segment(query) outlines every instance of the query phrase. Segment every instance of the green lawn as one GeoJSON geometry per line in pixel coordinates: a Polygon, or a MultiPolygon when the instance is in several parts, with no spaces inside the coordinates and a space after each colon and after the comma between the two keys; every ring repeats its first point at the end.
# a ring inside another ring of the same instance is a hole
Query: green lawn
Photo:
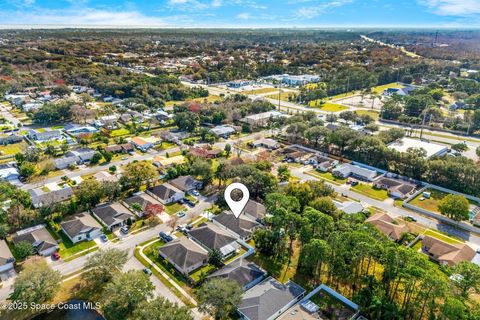
{"type": "Polygon", "coordinates": [[[22,152],[22,150],[26,149],[27,145],[28,144],[24,141],[21,142],[7,145],[1,145],[0,148],[0,155],[14,155],[17,153],[22,152]]]}
{"type": "Polygon", "coordinates": [[[207,276],[212,273],[216,270],[215,266],[210,264],[207,264],[202,267],[196,270],[188,276],[196,283],[202,280],[207,276]]]}
{"type": "Polygon", "coordinates": [[[165,211],[170,215],[176,214],[178,212],[184,209],[185,208],[184,206],[180,204],[175,202],[176,203],[172,203],[165,206],[165,211]]]}
{"type": "MultiPolygon", "coordinates": [[[[281,92],[280,95],[280,100],[283,101],[289,101],[289,97],[295,93],[291,92],[281,92]]],[[[269,95],[265,98],[273,99],[278,101],[279,98],[278,89],[276,94],[269,95]]]]}
{"type": "Polygon", "coordinates": [[[388,194],[387,190],[374,188],[374,187],[368,184],[359,183],[358,185],[351,187],[351,190],[353,190],[359,193],[380,201],[383,201],[389,197],[388,194]]]}
{"type": "MultiPolygon", "coordinates": [[[[250,95],[255,94],[262,94],[278,92],[278,89],[276,88],[269,87],[265,88],[262,88],[250,90],[246,90],[242,92],[242,93],[250,95]]],[[[277,97],[278,99],[278,94],[277,97]]]]}
{"type": "Polygon", "coordinates": [[[376,94],[382,94],[384,91],[385,90],[389,88],[402,88],[406,87],[404,86],[399,83],[391,83],[389,84],[388,84],[377,86],[373,88],[372,87],[372,92],[376,94]]]}
{"type": "Polygon", "coordinates": [[[424,235],[428,235],[443,241],[447,243],[454,244],[460,244],[464,243],[464,242],[448,236],[430,229],[427,229],[424,233],[424,235]]]}
{"type": "Polygon", "coordinates": [[[347,179],[343,179],[337,178],[332,175],[332,173],[328,172],[322,173],[324,172],[319,172],[315,170],[310,170],[305,172],[306,174],[322,179],[337,185],[340,185],[345,183],[347,179]]]}
{"type": "Polygon", "coordinates": [[[62,240],[62,241],[59,245],[59,253],[62,259],[65,259],[82,251],[87,249],[92,248],[96,245],[95,241],[91,240],[92,241],[82,241],[75,244],[73,244],[70,240],[64,233],[60,231],[58,234],[62,240]]]}
{"type": "Polygon", "coordinates": [[[329,112],[338,112],[346,110],[348,110],[348,107],[336,103],[328,102],[324,102],[323,105],[321,100],[315,100],[309,102],[308,106],[314,108],[318,108],[321,110],[329,112]]]}
{"type": "Polygon", "coordinates": [[[370,115],[376,122],[379,118],[379,112],[370,110],[359,110],[355,111],[355,113],[360,116],[363,115],[370,115]]]}
{"type": "Polygon", "coordinates": [[[423,193],[419,193],[416,197],[409,202],[410,204],[429,211],[436,213],[440,213],[438,206],[440,202],[448,193],[433,189],[428,189],[424,191],[431,192],[431,194],[430,198],[424,198],[423,193]],[[424,201],[419,199],[423,197],[424,201]]]}
{"type": "Polygon", "coordinates": [[[130,132],[129,130],[125,128],[121,128],[121,129],[112,130],[110,133],[110,137],[115,137],[124,136],[130,134],[130,132]]]}

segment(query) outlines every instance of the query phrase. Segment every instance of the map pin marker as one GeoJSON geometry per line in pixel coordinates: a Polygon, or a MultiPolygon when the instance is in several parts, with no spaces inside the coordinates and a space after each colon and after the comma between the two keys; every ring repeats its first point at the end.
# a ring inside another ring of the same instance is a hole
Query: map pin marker
{"type": "Polygon", "coordinates": [[[249,191],[247,187],[243,184],[239,183],[231,183],[226,189],[224,195],[224,197],[228,205],[236,218],[238,218],[245,207],[249,199],[249,191]],[[242,191],[242,199],[238,201],[233,200],[231,196],[232,192],[236,189],[238,189],[242,191]]]}

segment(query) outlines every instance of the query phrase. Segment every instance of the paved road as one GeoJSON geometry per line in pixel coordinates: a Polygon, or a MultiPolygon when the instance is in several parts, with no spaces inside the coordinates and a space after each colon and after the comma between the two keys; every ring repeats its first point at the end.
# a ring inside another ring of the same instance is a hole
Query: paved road
{"type": "MultiPolygon", "coordinates": [[[[393,200],[389,198],[387,200],[383,201],[376,200],[366,196],[350,190],[348,185],[336,185],[326,182],[329,185],[333,187],[336,192],[343,194],[352,199],[358,200],[364,205],[377,207],[395,217],[412,216],[416,218],[417,222],[427,227],[439,230],[459,237],[467,241],[475,248],[480,248],[480,236],[461,230],[445,224],[433,218],[429,218],[413,211],[407,210],[401,207],[397,207],[393,205],[393,200]]],[[[319,180],[318,178],[304,173],[305,169],[311,169],[311,167],[304,167],[300,168],[291,169],[291,174],[304,181],[311,180],[319,180]]]]}
{"type": "Polygon", "coordinates": [[[20,121],[16,118],[8,111],[6,106],[4,104],[0,104],[0,114],[3,118],[12,123],[15,127],[16,128],[18,128],[18,124],[22,122],[20,121]]]}

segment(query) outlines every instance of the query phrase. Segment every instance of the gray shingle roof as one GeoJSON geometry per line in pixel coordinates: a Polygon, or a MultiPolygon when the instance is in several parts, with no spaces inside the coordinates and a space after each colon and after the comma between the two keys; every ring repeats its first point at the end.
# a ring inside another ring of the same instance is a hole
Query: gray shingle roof
{"type": "Polygon", "coordinates": [[[15,260],[5,240],[0,240],[0,266],[2,266],[15,260]]]}
{"type": "Polygon", "coordinates": [[[246,205],[243,211],[241,212],[249,215],[252,217],[257,220],[261,219],[265,216],[266,212],[266,209],[264,205],[253,200],[249,200],[246,205]]]}
{"type": "Polygon", "coordinates": [[[189,191],[197,188],[201,183],[197,180],[195,179],[191,176],[180,176],[170,181],[169,183],[173,186],[183,191],[189,191]]]}
{"type": "Polygon", "coordinates": [[[33,227],[19,231],[14,235],[12,239],[15,244],[25,241],[31,244],[35,247],[38,252],[57,246],[57,242],[55,240],[50,234],[46,228],[42,224],[37,226],[33,227]]]}
{"type": "Polygon", "coordinates": [[[154,195],[160,199],[165,200],[167,200],[171,197],[176,193],[182,192],[182,191],[168,183],[163,183],[163,184],[152,187],[148,189],[149,192],[154,195]]]}
{"type": "Polygon", "coordinates": [[[193,229],[189,232],[189,235],[194,238],[200,243],[211,250],[220,250],[226,246],[235,242],[236,242],[236,239],[226,231],[215,225],[211,223],[205,223],[193,229]]]}
{"type": "Polygon", "coordinates": [[[236,281],[241,287],[245,286],[259,278],[265,276],[266,272],[259,267],[254,263],[248,261],[244,259],[238,259],[233,262],[225,266],[221,269],[215,272],[206,278],[218,278],[231,279],[236,281]]]}
{"type": "Polygon", "coordinates": [[[107,204],[96,207],[93,211],[98,218],[103,221],[104,225],[111,226],[123,222],[127,220],[134,217],[127,209],[118,203],[113,203],[111,204],[107,204]]]}
{"type": "Polygon", "coordinates": [[[208,252],[197,244],[191,240],[185,237],[181,237],[168,243],[161,247],[160,247],[159,251],[169,260],[178,266],[185,270],[189,268],[207,260],[208,258],[208,252]]]}
{"type": "Polygon", "coordinates": [[[213,219],[230,230],[242,237],[249,237],[253,232],[256,227],[260,226],[260,224],[244,215],[240,215],[237,219],[231,211],[225,211],[218,215],[213,218],[213,219]]]}
{"type": "Polygon", "coordinates": [[[270,277],[263,282],[255,286],[244,293],[241,303],[237,308],[241,313],[251,320],[261,320],[268,319],[280,310],[296,300],[306,292],[303,288],[291,281],[283,284],[270,277]]]}
{"type": "Polygon", "coordinates": [[[70,219],[65,221],[60,224],[62,228],[65,233],[72,238],[73,238],[79,234],[88,232],[94,229],[101,229],[101,225],[87,212],[83,212],[75,215],[70,218],[70,219]]]}

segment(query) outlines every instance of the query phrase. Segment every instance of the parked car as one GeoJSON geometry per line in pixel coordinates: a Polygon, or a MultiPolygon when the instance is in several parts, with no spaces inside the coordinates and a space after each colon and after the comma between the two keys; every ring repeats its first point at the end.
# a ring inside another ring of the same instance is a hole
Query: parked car
{"type": "Polygon", "coordinates": [[[126,157],[122,157],[121,160],[128,160],[130,158],[126,157]]]}
{"type": "Polygon", "coordinates": [[[124,234],[128,234],[129,228],[126,226],[122,226],[124,227],[121,227],[120,231],[124,234]]]}
{"type": "Polygon", "coordinates": [[[417,219],[414,217],[410,215],[409,215],[405,217],[405,220],[413,222],[417,222],[417,219]]]}
{"type": "Polygon", "coordinates": [[[179,202],[177,203],[181,204],[185,204],[185,201],[187,201],[183,198],[177,201],[179,202]]]}
{"type": "Polygon", "coordinates": [[[186,204],[191,208],[193,208],[195,205],[195,203],[189,200],[185,200],[185,204],[186,204]]]}
{"type": "Polygon", "coordinates": [[[351,184],[353,186],[355,186],[359,184],[359,182],[357,181],[352,181],[351,184]]]}
{"type": "Polygon", "coordinates": [[[59,260],[61,258],[59,253],[57,252],[53,252],[51,256],[53,260],[59,260]]]}
{"type": "Polygon", "coordinates": [[[104,234],[101,234],[100,237],[101,241],[106,242],[108,241],[108,237],[104,234]]]}
{"type": "Polygon", "coordinates": [[[201,194],[196,190],[193,190],[191,193],[193,194],[191,195],[198,196],[201,194]]]}
{"type": "Polygon", "coordinates": [[[146,268],[145,269],[144,267],[143,272],[149,276],[153,275],[152,274],[152,271],[150,269],[146,268]]]}
{"type": "Polygon", "coordinates": [[[180,219],[181,218],[186,216],[186,212],[185,211],[181,211],[177,213],[177,215],[180,219]]]}
{"type": "Polygon", "coordinates": [[[173,237],[169,235],[162,231],[162,232],[159,233],[159,237],[166,242],[169,242],[173,240],[173,237]]]}

